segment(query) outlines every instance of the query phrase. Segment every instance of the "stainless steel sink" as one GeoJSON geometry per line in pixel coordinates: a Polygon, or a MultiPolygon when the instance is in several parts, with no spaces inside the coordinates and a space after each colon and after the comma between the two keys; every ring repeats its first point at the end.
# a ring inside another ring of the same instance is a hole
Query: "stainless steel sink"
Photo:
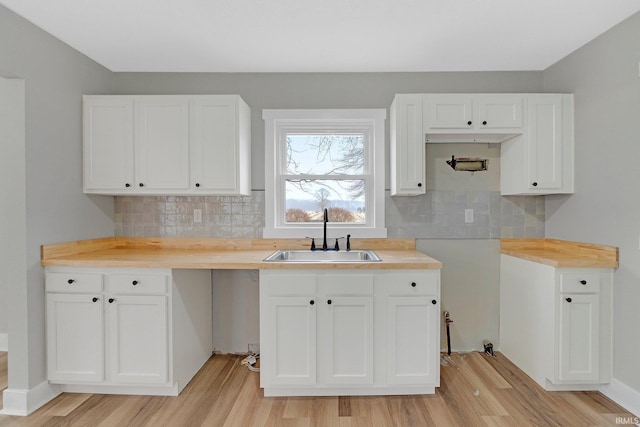
{"type": "Polygon", "coordinates": [[[344,262],[350,263],[365,262],[375,262],[382,261],[380,257],[372,250],[331,251],[315,250],[317,251],[305,250],[277,250],[263,260],[267,262],[306,263],[321,263],[344,262]]]}

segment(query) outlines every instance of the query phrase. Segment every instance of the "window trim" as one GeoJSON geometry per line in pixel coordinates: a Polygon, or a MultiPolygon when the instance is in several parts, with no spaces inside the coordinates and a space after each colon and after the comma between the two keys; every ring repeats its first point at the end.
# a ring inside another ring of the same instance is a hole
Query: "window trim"
{"type": "Polygon", "coordinates": [[[284,197],[281,193],[280,181],[284,176],[278,172],[278,155],[283,156],[283,151],[278,149],[279,136],[287,130],[306,129],[328,130],[333,127],[337,130],[367,130],[369,135],[365,139],[368,166],[372,169],[366,175],[366,185],[371,187],[367,195],[367,222],[363,224],[347,224],[331,223],[327,228],[328,237],[334,238],[351,234],[355,237],[364,238],[387,238],[385,223],[384,185],[385,181],[385,129],[386,109],[266,109],[262,111],[265,124],[265,227],[263,231],[263,238],[303,238],[307,236],[322,237],[322,224],[288,224],[284,222],[284,197]]]}

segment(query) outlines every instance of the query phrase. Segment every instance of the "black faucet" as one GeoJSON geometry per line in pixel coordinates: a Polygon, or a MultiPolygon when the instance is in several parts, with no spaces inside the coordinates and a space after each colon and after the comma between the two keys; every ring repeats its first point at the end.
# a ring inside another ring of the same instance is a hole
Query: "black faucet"
{"type": "Polygon", "coordinates": [[[328,249],[327,240],[327,229],[328,215],[328,211],[326,207],[324,210],[323,231],[323,239],[322,250],[326,251],[328,249]]]}

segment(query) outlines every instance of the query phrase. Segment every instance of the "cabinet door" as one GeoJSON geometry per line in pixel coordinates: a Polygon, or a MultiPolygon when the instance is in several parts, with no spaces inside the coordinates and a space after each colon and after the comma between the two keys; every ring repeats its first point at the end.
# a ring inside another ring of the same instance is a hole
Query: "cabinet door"
{"type": "Polygon", "coordinates": [[[427,109],[426,114],[426,129],[467,129],[478,126],[474,123],[473,108],[473,98],[467,95],[436,95],[427,95],[426,107],[427,109]]]}
{"type": "Polygon", "coordinates": [[[109,366],[110,382],[118,384],[164,384],[168,382],[168,356],[169,350],[167,296],[133,296],[115,295],[110,297],[107,302],[108,314],[109,366]]]}
{"type": "Polygon", "coordinates": [[[522,128],[522,97],[518,96],[496,95],[483,95],[478,97],[478,120],[477,127],[481,129],[512,128],[522,128]]]}
{"type": "Polygon", "coordinates": [[[102,193],[106,192],[117,193],[132,191],[134,182],[133,162],[134,154],[134,127],[133,98],[112,96],[84,96],[83,101],[83,144],[84,178],[84,193],[102,193]]]}
{"type": "Polygon", "coordinates": [[[397,95],[391,108],[391,145],[390,149],[391,195],[415,195],[424,194],[426,189],[425,180],[425,143],[422,125],[423,107],[423,95],[397,95]]]}
{"type": "Polygon", "coordinates": [[[141,97],[136,100],[136,180],[135,184],[140,191],[151,190],[189,190],[189,114],[187,97],[179,96],[154,96],[152,97],[141,97]]]}
{"type": "Polygon", "coordinates": [[[387,300],[387,314],[388,318],[387,331],[388,383],[393,384],[437,384],[439,380],[439,337],[438,320],[439,306],[435,297],[418,296],[412,297],[398,297],[390,296],[387,300]]]}
{"type": "Polygon", "coordinates": [[[94,294],[56,294],[48,293],[47,298],[47,357],[48,379],[53,382],[101,382],[104,378],[104,325],[102,295],[98,293],[94,294]]]}
{"type": "Polygon", "coordinates": [[[316,309],[318,301],[313,297],[267,297],[264,316],[261,322],[262,335],[261,378],[262,385],[314,385],[316,381],[316,309]]]}
{"type": "Polygon", "coordinates": [[[248,166],[243,164],[241,153],[242,144],[247,142],[241,140],[243,136],[239,125],[241,105],[238,96],[223,96],[199,97],[191,100],[191,134],[193,174],[193,184],[198,192],[221,194],[241,194],[246,189],[241,189],[241,173],[247,174],[248,166]]]}
{"type": "Polygon", "coordinates": [[[318,367],[321,384],[373,384],[373,296],[336,296],[323,298],[319,303],[319,325],[318,349],[321,355],[321,362],[318,367]]]}
{"type": "Polygon", "coordinates": [[[588,381],[599,382],[599,294],[563,294],[560,307],[559,342],[559,371],[558,376],[561,381],[588,381]]]}
{"type": "Polygon", "coordinates": [[[528,160],[528,184],[530,189],[560,189],[562,185],[562,99],[560,95],[550,94],[546,95],[531,95],[528,100],[528,121],[526,137],[528,160]]]}

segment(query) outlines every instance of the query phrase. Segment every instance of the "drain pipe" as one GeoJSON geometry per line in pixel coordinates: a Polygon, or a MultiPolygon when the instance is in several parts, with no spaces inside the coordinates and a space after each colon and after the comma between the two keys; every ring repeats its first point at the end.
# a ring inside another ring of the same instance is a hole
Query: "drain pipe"
{"type": "Polygon", "coordinates": [[[444,313],[446,329],[447,341],[447,353],[450,357],[451,353],[451,348],[450,329],[450,324],[454,321],[450,319],[450,315],[448,311],[445,311],[444,313]]]}

